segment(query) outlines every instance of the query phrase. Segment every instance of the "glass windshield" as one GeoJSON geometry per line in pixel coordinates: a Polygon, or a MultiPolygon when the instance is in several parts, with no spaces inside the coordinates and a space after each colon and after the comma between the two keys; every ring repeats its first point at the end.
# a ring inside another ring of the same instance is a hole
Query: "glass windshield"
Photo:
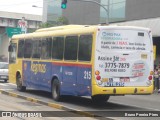
{"type": "Polygon", "coordinates": [[[8,69],[8,64],[2,63],[0,63],[0,69],[8,69]]]}

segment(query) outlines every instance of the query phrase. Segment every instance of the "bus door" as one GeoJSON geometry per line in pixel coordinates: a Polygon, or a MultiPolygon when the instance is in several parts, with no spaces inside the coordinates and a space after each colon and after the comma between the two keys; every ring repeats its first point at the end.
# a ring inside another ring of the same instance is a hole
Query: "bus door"
{"type": "Polygon", "coordinates": [[[64,94],[71,95],[76,95],[76,88],[77,72],[77,65],[76,60],[77,62],[78,45],[78,35],[75,35],[71,36],[66,36],[65,40],[65,44],[64,47],[65,45],[64,56],[64,60],[67,62],[63,64],[63,82],[62,86],[63,84],[62,90],[64,94]],[[70,61],[72,62],[69,62],[70,61]]]}
{"type": "Polygon", "coordinates": [[[43,90],[50,91],[51,82],[50,82],[52,78],[51,75],[52,77],[52,63],[50,62],[40,62],[39,64],[40,68],[39,73],[40,73],[38,77],[39,81],[38,79],[39,82],[38,83],[39,87],[43,90]]]}
{"type": "Polygon", "coordinates": [[[14,70],[18,70],[15,68],[19,67],[17,65],[16,57],[17,59],[17,43],[15,41],[11,41],[9,47],[8,52],[9,50],[9,81],[12,83],[16,83],[16,71],[14,70]]]}
{"type": "Polygon", "coordinates": [[[63,67],[63,79],[62,90],[62,94],[72,95],[76,95],[76,87],[77,73],[77,67],[75,66],[69,65],[67,65],[63,67]]]}
{"type": "Polygon", "coordinates": [[[40,89],[39,83],[40,85],[39,80],[41,76],[41,72],[39,71],[41,71],[40,67],[41,69],[41,64],[37,61],[31,61],[31,71],[30,75],[31,79],[30,77],[29,82],[31,86],[32,87],[36,87],[34,88],[40,89]]]}
{"type": "Polygon", "coordinates": [[[77,84],[76,91],[79,96],[87,96],[91,95],[91,90],[90,92],[91,84],[91,73],[92,75],[91,70],[91,66],[89,65],[80,65],[82,66],[78,67],[77,74],[77,84]]]}
{"type": "Polygon", "coordinates": [[[31,61],[24,60],[23,63],[23,67],[22,65],[23,69],[23,77],[25,86],[31,86],[32,85],[31,80],[32,82],[32,75],[31,77],[32,72],[33,72],[31,68],[32,68],[32,66],[31,61]]]}
{"type": "Polygon", "coordinates": [[[24,65],[22,66],[27,66],[24,69],[24,79],[26,83],[28,86],[36,88],[40,90],[44,90],[48,87],[46,87],[48,84],[48,82],[46,81],[49,76],[47,75],[49,75],[47,71],[48,71],[51,69],[45,64],[47,63],[36,61],[24,61],[24,65]],[[48,67],[48,69],[46,68],[48,67]]]}
{"type": "Polygon", "coordinates": [[[31,61],[31,80],[30,78],[31,82],[30,80],[31,85],[32,85],[38,89],[40,89],[41,86],[39,84],[41,83],[39,82],[41,78],[41,74],[43,73],[43,66],[40,61],[41,49],[41,38],[33,38],[32,43],[33,46],[32,51],[32,57],[33,61],[31,61]]]}

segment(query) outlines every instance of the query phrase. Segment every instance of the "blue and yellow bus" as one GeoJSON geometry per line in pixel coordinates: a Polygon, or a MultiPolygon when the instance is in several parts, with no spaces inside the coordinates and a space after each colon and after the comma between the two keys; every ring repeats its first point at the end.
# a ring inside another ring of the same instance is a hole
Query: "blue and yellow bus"
{"type": "Polygon", "coordinates": [[[97,25],[93,26],[77,25],[68,25],[66,26],[54,27],[50,28],[40,29],[32,33],[16,35],[13,36],[9,47],[9,81],[16,84],[19,91],[24,91],[30,88],[51,92],[54,100],[59,101],[63,95],[84,96],[90,96],[95,102],[107,101],[111,95],[142,94],[151,94],[153,91],[153,47],[151,31],[147,28],[123,26],[103,26],[97,25]]]}

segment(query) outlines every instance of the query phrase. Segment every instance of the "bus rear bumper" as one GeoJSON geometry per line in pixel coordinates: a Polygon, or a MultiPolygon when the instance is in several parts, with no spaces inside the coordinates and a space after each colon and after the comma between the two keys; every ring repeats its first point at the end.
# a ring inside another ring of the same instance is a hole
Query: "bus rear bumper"
{"type": "Polygon", "coordinates": [[[126,94],[131,95],[143,95],[152,94],[153,92],[153,85],[146,87],[100,87],[96,85],[93,85],[92,90],[92,96],[95,95],[106,95],[104,94],[109,95],[128,95],[126,94]]]}

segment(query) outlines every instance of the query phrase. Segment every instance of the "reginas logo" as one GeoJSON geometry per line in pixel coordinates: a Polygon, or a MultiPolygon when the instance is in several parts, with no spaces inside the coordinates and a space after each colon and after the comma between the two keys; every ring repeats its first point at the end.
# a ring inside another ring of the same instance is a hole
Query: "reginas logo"
{"type": "Polygon", "coordinates": [[[38,72],[43,73],[47,72],[46,71],[46,64],[31,64],[31,71],[35,73],[33,74],[37,74],[38,72]]]}
{"type": "Polygon", "coordinates": [[[102,32],[102,34],[101,39],[104,40],[122,40],[121,35],[120,33],[116,33],[106,32],[102,32]]]}
{"type": "Polygon", "coordinates": [[[102,36],[105,37],[107,36],[107,33],[106,32],[102,32],[102,36]]]}

